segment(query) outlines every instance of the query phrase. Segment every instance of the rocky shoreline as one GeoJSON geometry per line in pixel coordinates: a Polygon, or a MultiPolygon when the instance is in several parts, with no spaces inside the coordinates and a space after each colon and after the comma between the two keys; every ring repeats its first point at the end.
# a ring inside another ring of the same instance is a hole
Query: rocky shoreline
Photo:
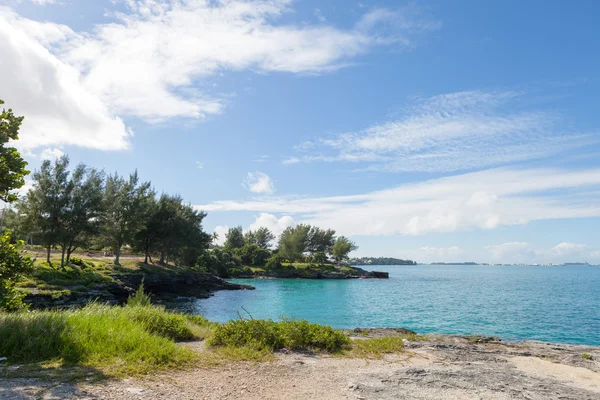
{"type": "MultiPolygon", "coordinates": [[[[65,398],[82,399],[147,400],[170,399],[184,400],[205,399],[259,400],[266,399],[337,399],[390,400],[394,399],[419,400],[502,400],[517,399],[540,400],[600,400],[600,347],[526,341],[517,343],[503,342],[493,337],[429,334],[405,340],[405,350],[398,354],[387,355],[382,359],[363,359],[288,352],[278,353],[274,361],[260,363],[248,362],[228,363],[216,366],[206,366],[187,371],[174,371],[146,377],[111,380],[96,384],[88,383],[53,382],[41,379],[4,379],[0,385],[0,399],[54,399],[65,398]]],[[[356,340],[411,333],[411,330],[399,329],[357,329],[346,332],[356,340]]],[[[205,351],[202,341],[185,344],[201,353],[205,351]]]]}
{"type": "Polygon", "coordinates": [[[63,309],[84,306],[92,301],[96,301],[113,305],[122,304],[133,294],[143,281],[145,290],[158,302],[172,301],[182,298],[208,298],[213,292],[221,290],[255,290],[252,286],[232,283],[211,274],[189,270],[177,271],[165,270],[161,272],[158,268],[155,272],[144,271],[129,273],[115,273],[111,275],[113,282],[96,284],[92,287],[70,286],[64,286],[65,295],[59,297],[44,292],[32,291],[28,293],[24,300],[33,309],[63,309]]]}
{"type": "Polygon", "coordinates": [[[327,269],[321,268],[286,268],[270,271],[262,271],[258,272],[246,271],[235,276],[235,278],[243,278],[247,279],[260,278],[300,279],[389,279],[389,273],[380,271],[367,271],[361,268],[352,266],[343,268],[331,268],[327,269]]]}

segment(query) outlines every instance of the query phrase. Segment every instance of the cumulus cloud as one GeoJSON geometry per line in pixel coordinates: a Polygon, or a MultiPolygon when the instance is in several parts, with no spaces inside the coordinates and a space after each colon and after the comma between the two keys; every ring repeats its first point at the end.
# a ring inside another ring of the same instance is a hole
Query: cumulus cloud
{"type": "Polygon", "coordinates": [[[207,211],[249,211],[293,215],[298,222],[305,222],[325,227],[334,227],[343,235],[385,235],[400,234],[417,235],[432,232],[450,232],[472,229],[492,229],[500,226],[524,224],[530,221],[565,218],[576,218],[600,216],[600,205],[598,194],[600,187],[600,169],[581,170],[500,168],[407,184],[384,190],[346,196],[318,197],[272,197],[247,201],[218,201],[197,207],[207,211]]]}
{"type": "Polygon", "coordinates": [[[585,256],[585,252],[589,250],[588,245],[566,242],[561,242],[549,251],[552,255],[560,258],[569,257],[581,258],[581,257],[585,256]]]}
{"type": "Polygon", "coordinates": [[[243,184],[243,186],[249,190],[254,193],[263,194],[273,194],[275,191],[275,187],[273,182],[269,176],[262,172],[257,171],[253,173],[249,172],[243,184]]]}
{"type": "Polygon", "coordinates": [[[220,225],[215,228],[214,232],[217,236],[217,238],[215,242],[214,240],[214,244],[223,246],[222,245],[225,243],[226,239],[226,234],[228,233],[229,229],[228,225],[222,226],[220,225]]]}
{"type": "Polygon", "coordinates": [[[531,244],[524,242],[510,242],[505,244],[486,246],[485,248],[492,257],[493,262],[514,263],[551,263],[558,264],[566,262],[595,262],[600,261],[600,252],[591,248],[588,245],[568,242],[562,242],[551,248],[534,248],[531,244]]]}
{"type": "Polygon", "coordinates": [[[22,18],[7,9],[0,7],[0,73],[2,77],[2,96],[7,106],[14,109],[17,115],[26,115],[17,146],[26,151],[43,146],[70,145],[106,150],[127,149],[129,133],[124,124],[97,95],[85,88],[80,81],[80,72],[75,68],[66,64],[46,49],[74,34],[68,27],[49,23],[40,23],[22,18]]]}
{"type": "Polygon", "coordinates": [[[393,172],[410,171],[454,171],[480,168],[545,157],[598,141],[596,135],[572,134],[564,129],[559,118],[554,114],[532,109],[523,104],[524,93],[507,91],[501,92],[466,91],[441,95],[415,101],[416,105],[407,108],[401,118],[373,125],[361,131],[344,133],[328,138],[322,138],[296,146],[295,150],[306,153],[292,156],[284,160],[283,164],[293,164],[301,162],[342,162],[360,164],[362,169],[393,172]]]}
{"type": "Polygon", "coordinates": [[[40,154],[40,158],[43,160],[55,160],[59,158],[65,154],[59,149],[57,148],[45,148],[40,154]]]}
{"type": "MultiPolygon", "coordinates": [[[[110,23],[96,24],[89,32],[76,32],[66,25],[23,18],[6,7],[0,7],[0,71],[3,77],[2,96],[13,108],[26,115],[20,146],[28,148],[56,145],[73,145],[105,150],[126,149],[129,133],[120,117],[131,116],[154,122],[174,117],[187,117],[199,120],[222,112],[225,106],[222,95],[211,90],[210,79],[227,71],[251,70],[261,72],[304,73],[324,73],[350,65],[355,57],[365,53],[374,46],[394,44],[398,47],[407,47],[416,33],[438,28],[434,24],[415,21],[409,26],[401,24],[381,32],[379,28],[381,10],[366,12],[353,26],[342,29],[323,22],[316,24],[297,24],[279,21],[283,15],[293,12],[291,0],[175,1],[141,0],[115,0],[126,7],[105,11],[110,23]]],[[[399,20],[427,19],[407,9],[385,11],[399,20]]],[[[51,4],[55,0],[30,0],[40,4],[51,4]]]]}
{"type": "Polygon", "coordinates": [[[274,215],[267,213],[261,213],[249,227],[249,230],[257,230],[258,228],[265,227],[269,229],[276,237],[280,235],[287,227],[292,227],[296,225],[294,218],[290,216],[283,216],[280,218],[278,218],[274,215]]]}

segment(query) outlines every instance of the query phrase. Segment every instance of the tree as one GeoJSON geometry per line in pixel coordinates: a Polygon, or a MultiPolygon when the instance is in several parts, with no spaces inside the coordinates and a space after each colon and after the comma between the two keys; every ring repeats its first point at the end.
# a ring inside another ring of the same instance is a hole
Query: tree
{"type": "Polygon", "coordinates": [[[211,241],[211,236],[202,230],[202,222],[206,215],[205,213],[194,209],[191,205],[185,204],[180,196],[171,196],[163,194],[155,205],[146,225],[136,236],[136,240],[145,239],[145,248],[146,254],[152,251],[160,253],[160,264],[168,264],[171,260],[188,266],[193,266],[204,250],[208,248],[211,241]]]}
{"type": "Polygon", "coordinates": [[[154,196],[153,190],[151,191],[149,182],[139,183],[139,178],[136,170],[127,181],[116,174],[108,177],[106,181],[103,199],[103,205],[104,211],[101,218],[101,223],[104,240],[114,248],[115,252],[115,265],[119,265],[121,248],[125,244],[131,243],[136,235],[144,226],[144,221],[148,214],[149,198],[154,196]]]}
{"type": "Polygon", "coordinates": [[[335,241],[335,235],[336,231],[331,229],[325,230],[318,227],[313,226],[310,230],[308,240],[308,246],[307,251],[314,255],[319,252],[327,254],[330,254],[335,241]]]}
{"type": "Polygon", "coordinates": [[[144,263],[148,265],[149,259],[151,262],[151,252],[156,250],[158,242],[160,238],[161,231],[160,223],[159,204],[155,197],[148,197],[148,213],[141,229],[134,237],[132,245],[133,245],[134,249],[143,253],[145,257],[144,263]]]}
{"type": "Polygon", "coordinates": [[[17,310],[23,307],[22,299],[23,295],[16,291],[14,285],[16,280],[23,274],[30,272],[33,268],[33,262],[29,256],[20,251],[20,248],[23,243],[22,240],[12,245],[10,233],[0,235],[0,310],[12,311],[17,310]]]}
{"type": "Polygon", "coordinates": [[[262,248],[268,250],[270,246],[270,242],[274,240],[275,236],[268,228],[264,227],[260,227],[255,231],[249,230],[244,236],[246,244],[247,243],[253,244],[257,245],[262,248]]]}
{"type": "Polygon", "coordinates": [[[67,206],[63,216],[64,225],[60,239],[60,244],[62,252],[61,265],[63,268],[65,261],[69,263],[72,252],[77,248],[86,245],[91,237],[99,232],[99,219],[102,214],[104,177],[102,173],[83,164],[79,164],[73,172],[66,188],[67,206]]]}
{"type": "Polygon", "coordinates": [[[68,167],[69,161],[67,155],[55,160],[54,166],[48,159],[44,161],[40,169],[33,174],[33,187],[27,194],[25,201],[18,204],[18,211],[25,216],[25,224],[30,231],[35,229],[38,233],[39,239],[47,251],[46,261],[51,264],[50,256],[51,248],[60,241],[65,232],[65,213],[68,209],[70,192],[68,167]]]}
{"type": "Polygon", "coordinates": [[[226,235],[226,240],[224,244],[224,247],[229,250],[237,249],[243,247],[246,242],[244,236],[242,226],[237,226],[239,227],[230,228],[226,235]]]}
{"type": "Polygon", "coordinates": [[[303,255],[306,251],[308,246],[309,240],[310,225],[300,224],[295,227],[290,227],[286,228],[279,238],[278,249],[281,256],[287,259],[291,262],[301,259],[303,255]]]}
{"type": "Polygon", "coordinates": [[[243,265],[250,266],[255,266],[260,267],[264,266],[267,260],[271,255],[269,251],[263,248],[256,244],[250,243],[246,243],[242,248],[236,249],[236,254],[240,256],[243,265]]]}
{"type": "Polygon", "coordinates": [[[342,261],[348,258],[349,253],[358,249],[358,246],[353,242],[343,236],[339,236],[335,242],[332,248],[332,254],[334,258],[338,264],[342,261]]]}
{"type": "MultiPolygon", "coordinates": [[[[20,127],[24,117],[18,117],[14,115],[12,109],[7,110],[2,108],[0,114],[0,200],[4,201],[8,203],[14,202],[17,198],[16,194],[10,192],[13,190],[20,188],[24,185],[24,177],[30,173],[26,168],[27,164],[21,157],[19,152],[14,147],[5,147],[10,140],[17,140],[20,127]]],[[[0,100],[0,105],[4,104],[4,101],[0,100]]]]}

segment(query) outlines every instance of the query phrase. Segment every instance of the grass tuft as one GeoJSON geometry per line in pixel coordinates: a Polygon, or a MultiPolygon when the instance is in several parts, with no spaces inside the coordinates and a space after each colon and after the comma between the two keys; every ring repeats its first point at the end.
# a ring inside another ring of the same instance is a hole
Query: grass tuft
{"type": "Polygon", "coordinates": [[[289,350],[300,351],[316,351],[320,350],[332,353],[339,352],[349,345],[350,341],[346,335],[327,326],[312,324],[304,320],[286,320],[279,322],[268,320],[235,320],[216,326],[212,335],[208,340],[209,347],[249,347],[253,349],[273,351],[285,348],[289,350]]]}
{"type": "Polygon", "coordinates": [[[593,358],[590,354],[584,353],[581,355],[583,359],[588,360],[592,360],[593,358]]]}
{"type": "Polygon", "coordinates": [[[377,359],[383,358],[385,354],[396,354],[404,351],[404,344],[402,336],[390,336],[378,338],[358,339],[353,341],[351,349],[343,353],[344,357],[354,358],[377,359]]]}
{"type": "Polygon", "coordinates": [[[96,369],[108,375],[134,375],[147,373],[165,368],[186,366],[198,357],[193,351],[176,345],[175,340],[190,340],[206,335],[202,327],[184,315],[168,312],[159,307],[113,307],[97,304],[91,304],[81,309],[68,311],[36,311],[24,313],[0,314],[0,354],[7,357],[9,364],[54,363],[63,367],[82,366],[96,369]]]}

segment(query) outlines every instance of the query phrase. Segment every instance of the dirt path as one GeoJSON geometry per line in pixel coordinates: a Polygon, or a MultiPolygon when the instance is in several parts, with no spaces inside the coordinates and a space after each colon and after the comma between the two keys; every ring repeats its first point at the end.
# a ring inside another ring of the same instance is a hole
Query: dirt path
{"type": "Polygon", "coordinates": [[[115,380],[96,385],[84,384],[77,385],[44,383],[38,380],[17,379],[0,382],[0,399],[113,399],[117,400],[166,399],[186,400],[197,399],[447,399],[463,399],[600,400],[600,348],[529,342],[518,344],[490,343],[476,343],[460,337],[436,336],[432,342],[409,342],[405,353],[387,357],[383,360],[367,360],[292,354],[278,354],[276,361],[258,364],[241,363],[211,368],[201,368],[184,372],[169,373],[138,379],[115,380]],[[583,353],[591,354],[592,360],[582,358],[583,353]]]}

